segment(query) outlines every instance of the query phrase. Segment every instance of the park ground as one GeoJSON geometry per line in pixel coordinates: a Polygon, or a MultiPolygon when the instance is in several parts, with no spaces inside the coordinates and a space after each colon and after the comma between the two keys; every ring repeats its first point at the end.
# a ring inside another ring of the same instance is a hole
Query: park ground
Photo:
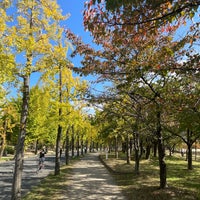
{"type": "MultiPolygon", "coordinates": [[[[142,160],[140,164],[140,175],[135,175],[133,171],[134,167],[134,164],[133,160],[130,164],[126,164],[126,159],[122,156],[115,160],[114,155],[110,154],[109,155],[107,160],[105,155],[100,155],[100,159],[105,166],[108,170],[110,175],[114,178],[115,182],[118,186],[127,200],[186,200],[200,200],[200,186],[199,182],[200,176],[200,161],[193,161],[194,170],[187,170],[187,164],[186,159],[178,155],[170,156],[166,156],[167,170],[167,181],[168,185],[166,189],[159,189],[159,170],[158,163],[157,159],[153,158],[149,160],[142,160]]],[[[41,182],[39,186],[36,187],[23,198],[24,200],[37,199],[70,199],[68,198],[60,198],[59,195],[66,191],[68,186],[66,185],[69,181],[69,175],[73,170],[74,165],[77,164],[81,167],[81,160],[84,158],[76,158],[71,161],[70,165],[66,166],[62,166],[61,173],[58,177],[51,174],[41,182]]],[[[116,198],[109,198],[112,199],[118,199],[116,198]]]]}

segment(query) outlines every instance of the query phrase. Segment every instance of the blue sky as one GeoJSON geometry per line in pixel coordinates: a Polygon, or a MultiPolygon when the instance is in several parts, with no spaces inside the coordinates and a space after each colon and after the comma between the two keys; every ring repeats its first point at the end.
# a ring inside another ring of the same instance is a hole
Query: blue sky
{"type": "MultiPolygon", "coordinates": [[[[57,0],[58,3],[63,12],[62,14],[70,14],[70,16],[67,20],[65,24],[67,28],[69,28],[72,32],[78,36],[80,36],[85,43],[93,44],[92,43],[92,37],[90,37],[90,33],[85,31],[84,32],[83,17],[82,13],[84,9],[84,2],[87,2],[83,0],[57,0]]],[[[68,57],[68,58],[74,65],[75,66],[80,66],[81,57],[77,56],[74,58],[68,57]]],[[[103,84],[94,84],[93,82],[92,87],[99,91],[102,91],[103,87],[102,88],[103,84]]],[[[83,79],[85,79],[89,81],[95,81],[97,77],[89,75],[87,77],[83,77],[83,79]]],[[[108,85],[108,83],[104,84],[107,85],[108,85]]],[[[96,45],[91,45],[94,46],[96,45]]]]}
{"type": "Polygon", "coordinates": [[[84,31],[83,22],[82,12],[84,8],[84,1],[78,0],[59,0],[57,1],[61,8],[63,12],[63,14],[68,14],[68,12],[71,16],[67,19],[66,24],[67,27],[71,29],[74,33],[80,36],[82,36],[85,42],[91,42],[91,38],[89,37],[89,33],[84,31]]]}

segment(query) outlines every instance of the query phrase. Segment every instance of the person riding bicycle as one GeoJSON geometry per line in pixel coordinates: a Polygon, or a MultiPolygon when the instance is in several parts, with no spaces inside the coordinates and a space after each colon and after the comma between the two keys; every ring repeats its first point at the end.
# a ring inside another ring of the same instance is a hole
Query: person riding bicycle
{"type": "Polygon", "coordinates": [[[41,170],[44,166],[45,157],[46,151],[43,149],[42,149],[39,154],[39,163],[38,170],[37,171],[41,170]]]}

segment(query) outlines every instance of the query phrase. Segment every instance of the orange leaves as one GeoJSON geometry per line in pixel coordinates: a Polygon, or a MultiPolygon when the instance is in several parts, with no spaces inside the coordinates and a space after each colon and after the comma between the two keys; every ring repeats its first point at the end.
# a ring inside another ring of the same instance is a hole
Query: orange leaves
{"type": "Polygon", "coordinates": [[[161,68],[160,64],[159,63],[156,67],[156,69],[160,70],[161,68]]]}

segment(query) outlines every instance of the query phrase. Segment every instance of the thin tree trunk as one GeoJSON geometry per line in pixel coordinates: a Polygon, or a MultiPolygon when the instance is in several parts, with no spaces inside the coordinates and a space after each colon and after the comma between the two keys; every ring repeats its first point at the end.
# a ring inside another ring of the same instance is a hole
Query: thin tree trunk
{"type": "MultiPolygon", "coordinates": [[[[55,166],[55,175],[59,175],[60,173],[60,155],[61,141],[62,131],[62,127],[59,123],[58,128],[56,143],[56,151],[55,166]]],[[[59,67],[59,101],[61,105],[62,102],[62,70],[60,65],[59,67]]],[[[63,108],[59,107],[59,118],[61,117],[62,113],[62,109],[63,108]]]]}
{"type": "Polygon", "coordinates": [[[18,138],[18,143],[16,147],[15,164],[13,179],[12,186],[12,195],[11,200],[20,200],[21,198],[21,189],[22,173],[23,169],[24,153],[24,144],[26,133],[26,127],[27,121],[28,113],[29,89],[29,76],[24,76],[23,96],[22,107],[20,123],[20,130],[18,138]]]}
{"type": "Polygon", "coordinates": [[[74,127],[72,125],[72,138],[71,142],[72,154],[72,159],[74,156],[74,145],[75,147],[74,143],[74,139],[75,141],[74,136],[74,127]]]}
{"type": "Polygon", "coordinates": [[[88,149],[88,139],[85,144],[85,155],[87,153],[88,149]]]}
{"type": "Polygon", "coordinates": [[[66,160],[65,161],[66,165],[70,164],[69,163],[69,127],[66,132],[66,147],[65,150],[66,148],[65,153],[66,160]]]}
{"type": "Polygon", "coordinates": [[[140,149],[139,147],[140,152],[139,154],[140,160],[142,158],[144,151],[143,145],[143,141],[141,139],[140,144],[140,149]]]}
{"type": "Polygon", "coordinates": [[[154,141],[153,144],[153,156],[156,157],[157,157],[157,153],[158,145],[158,141],[154,141]]]}
{"type": "Polygon", "coordinates": [[[126,143],[126,147],[127,159],[127,164],[130,164],[130,159],[131,161],[130,156],[130,146],[129,137],[127,133],[126,143]]]}
{"type": "Polygon", "coordinates": [[[158,151],[159,159],[160,175],[160,187],[161,189],[165,188],[167,183],[166,182],[166,164],[164,160],[165,156],[165,147],[163,141],[161,130],[161,122],[160,124],[161,117],[161,113],[158,109],[157,114],[157,127],[156,134],[158,138],[158,151]]]}
{"type": "Polygon", "coordinates": [[[3,132],[1,136],[2,142],[1,141],[0,155],[0,159],[3,155],[3,154],[6,144],[6,138],[7,124],[7,119],[6,119],[3,124],[3,132]]]}
{"type": "Polygon", "coordinates": [[[53,174],[58,175],[60,174],[60,161],[61,163],[60,159],[60,155],[61,141],[62,128],[59,124],[58,127],[58,129],[56,143],[56,148],[55,163],[55,173],[53,174]]]}
{"type": "Polygon", "coordinates": [[[139,117],[141,112],[141,108],[140,105],[137,109],[137,113],[138,113],[136,120],[135,127],[135,132],[133,133],[134,143],[135,163],[135,173],[138,174],[139,174],[140,157],[139,150],[140,152],[140,144],[139,131],[138,133],[139,129],[139,117]]]}
{"type": "Polygon", "coordinates": [[[118,159],[118,144],[117,135],[115,138],[115,158],[118,159]]]}
{"type": "Polygon", "coordinates": [[[79,148],[80,144],[79,143],[79,134],[77,137],[77,157],[79,157],[80,153],[79,148]]]}
{"type": "Polygon", "coordinates": [[[147,143],[146,150],[145,159],[150,159],[151,146],[148,144],[147,143]]]}
{"type": "Polygon", "coordinates": [[[84,151],[83,138],[83,134],[81,137],[81,153],[82,157],[84,155],[84,151]]]}
{"type": "Polygon", "coordinates": [[[187,158],[188,166],[188,170],[192,170],[193,169],[192,162],[192,143],[190,137],[191,139],[192,133],[188,128],[187,130],[187,149],[188,147],[187,152],[187,158]]]}
{"type": "Polygon", "coordinates": [[[35,143],[35,153],[34,151],[35,155],[37,155],[38,149],[38,144],[39,140],[37,139],[35,143]]]}
{"type": "Polygon", "coordinates": [[[136,133],[134,135],[134,147],[135,153],[134,151],[135,155],[135,173],[138,174],[139,174],[139,166],[140,162],[139,149],[139,135],[136,129],[136,133]]]}
{"type": "Polygon", "coordinates": [[[191,145],[188,145],[188,151],[187,152],[188,156],[187,154],[188,160],[188,169],[191,170],[193,169],[192,160],[192,150],[191,145]]]}
{"type": "Polygon", "coordinates": [[[93,140],[92,145],[92,149],[94,153],[95,150],[95,142],[93,140]]]}

